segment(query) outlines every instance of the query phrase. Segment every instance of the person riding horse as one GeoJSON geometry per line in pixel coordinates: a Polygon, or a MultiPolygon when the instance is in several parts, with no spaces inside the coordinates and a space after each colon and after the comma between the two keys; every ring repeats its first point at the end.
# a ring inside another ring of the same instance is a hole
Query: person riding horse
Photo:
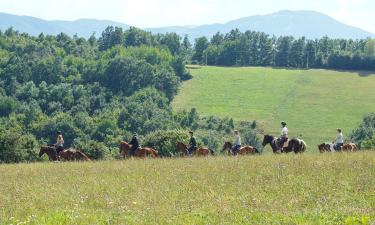
{"type": "Polygon", "coordinates": [[[130,156],[134,156],[137,149],[140,148],[140,144],[137,133],[134,133],[134,134],[131,141],[128,143],[132,146],[131,147],[129,154],[130,152],[130,156]]]}
{"type": "Polygon", "coordinates": [[[283,121],[284,122],[281,122],[282,127],[281,129],[281,133],[278,143],[278,149],[279,147],[278,151],[282,152],[284,143],[288,141],[288,128],[286,127],[287,123],[283,121]]]}
{"type": "Polygon", "coordinates": [[[333,145],[334,150],[339,151],[341,150],[344,144],[344,140],[342,132],[343,131],[339,128],[337,128],[337,133],[338,133],[335,140],[333,141],[334,147],[333,145]]]}
{"type": "Polygon", "coordinates": [[[62,151],[64,151],[63,144],[64,146],[64,139],[62,135],[62,133],[63,132],[59,131],[57,133],[57,140],[55,144],[54,145],[54,146],[56,150],[57,159],[58,157],[59,159],[59,153],[62,151]]]}
{"type": "Polygon", "coordinates": [[[235,140],[231,150],[233,155],[237,155],[238,150],[241,148],[241,138],[238,130],[235,130],[234,132],[235,140]]]}
{"type": "Polygon", "coordinates": [[[191,130],[190,132],[189,130],[190,138],[189,143],[188,154],[191,156],[193,152],[197,149],[197,142],[196,138],[191,130]]]}

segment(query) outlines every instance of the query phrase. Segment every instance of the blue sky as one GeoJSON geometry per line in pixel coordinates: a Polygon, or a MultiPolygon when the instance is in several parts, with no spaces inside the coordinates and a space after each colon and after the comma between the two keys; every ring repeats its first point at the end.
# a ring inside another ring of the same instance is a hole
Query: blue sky
{"type": "Polygon", "coordinates": [[[156,27],[174,25],[198,25],[218,22],[219,23],[246,16],[262,14],[267,14],[286,9],[291,10],[315,10],[329,15],[338,20],[347,24],[359,27],[369,31],[375,33],[375,0],[259,0],[159,0],[54,0],[0,0],[0,11],[20,15],[28,15],[50,20],[62,19],[65,20],[72,20],[80,18],[91,18],[113,20],[140,27],[156,27]]]}

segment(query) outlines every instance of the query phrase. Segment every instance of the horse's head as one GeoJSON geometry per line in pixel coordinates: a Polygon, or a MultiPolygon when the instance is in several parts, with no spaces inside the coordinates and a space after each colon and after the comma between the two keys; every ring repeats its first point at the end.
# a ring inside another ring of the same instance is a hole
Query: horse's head
{"type": "Polygon", "coordinates": [[[39,153],[39,157],[44,156],[42,155],[46,153],[46,149],[48,149],[48,147],[46,146],[42,146],[40,149],[39,153]]]}
{"type": "Polygon", "coordinates": [[[326,143],[321,143],[323,144],[318,145],[318,148],[321,154],[322,153],[326,150],[326,143]]]}
{"type": "Polygon", "coordinates": [[[264,139],[263,140],[262,145],[265,146],[268,144],[269,144],[273,141],[274,137],[270,135],[264,135],[264,139]]]}
{"type": "Polygon", "coordinates": [[[119,153],[128,152],[131,146],[130,145],[130,144],[124,141],[120,141],[119,146],[119,153]]]}
{"type": "Polygon", "coordinates": [[[223,146],[222,152],[223,151],[225,151],[227,149],[231,149],[232,147],[232,143],[228,142],[225,142],[223,146]]]}
{"type": "Polygon", "coordinates": [[[176,147],[178,150],[183,151],[187,150],[187,145],[185,145],[185,144],[181,142],[177,142],[176,147]]]}

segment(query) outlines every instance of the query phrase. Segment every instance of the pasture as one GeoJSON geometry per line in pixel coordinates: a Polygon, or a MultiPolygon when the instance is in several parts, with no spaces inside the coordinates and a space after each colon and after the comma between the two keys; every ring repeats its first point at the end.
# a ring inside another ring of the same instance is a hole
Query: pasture
{"type": "Polygon", "coordinates": [[[129,160],[67,163],[45,163],[0,165],[0,224],[183,224],[373,224],[375,220],[375,151],[366,152],[329,154],[276,155],[268,154],[259,156],[190,158],[129,160]]]}
{"type": "Polygon", "coordinates": [[[375,72],[344,72],[316,69],[306,70],[251,67],[228,68],[224,67],[195,67],[190,69],[194,78],[184,83],[178,95],[174,100],[173,105],[174,110],[177,111],[194,107],[203,115],[212,115],[222,117],[228,116],[233,118],[237,121],[242,120],[256,120],[260,129],[269,134],[279,135],[280,121],[287,120],[291,138],[301,134],[308,145],[308,149],[315,151],[318,144],[327,141],[332,141],[336,135],[336,128],[342,128],[345,136],[349,134],[358,124],[366,114],[375,111],[375,72]]]}

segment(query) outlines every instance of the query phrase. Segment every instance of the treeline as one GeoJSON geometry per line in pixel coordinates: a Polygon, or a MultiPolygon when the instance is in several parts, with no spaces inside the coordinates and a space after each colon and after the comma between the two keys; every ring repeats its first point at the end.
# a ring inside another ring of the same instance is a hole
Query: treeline
{"type": "MultiPolygon", "coordinates": [[[[187,38],[183,40],[175,34],[156,35],[134,28],[125,31],[120,28],[108,27],[97,40],[94,35],[88,39],[68,36],[62,33],[55,36],[41,34],[35,37],[9,29],[0,33],[0,162],[14,162],[39,160],[38,155],[41,144],[55,144],[57,131],[62,131],[65,139],[65,147],[73,147],[84,151],[93,159],[112,158],[118,156],[118,141],[129,140],[133,132],[138,132],[145,145],[156,146],[162,155],[169,156],[175,154],[175,140],[188,142],[187,130],[196,130],[200,143],[219,151],[224,140],[232,139],[232,132],[234,128],[234,121],[229,118],[201,117],[195,109],[181,112],[173,112],[170,104],[178,89],[182,80],[190,79],[191,75],[185,70],[185,62],[190,50],[187,38]]],[[[249,123],[242,123],[239,129],[243,131],[246,144],[260,145],[249,123]]]]}
{"type": "Polygon", "coordinates": [[[196,39],[192,58],[193,62],[202,64],[226,66],[269,66],[299,68],[318,68],[341,69],[370,70],[375,70],[375,40],[371,39],[356,40],[336,39],[332,39],[325,37],[320,39],[310,40],[303,37],[298,39],[288,36],[277,37],[258,32],[247,31],[243,33],[237,29],[225,34],[217,33],[210,39],[203,37],[196,39]]]}

